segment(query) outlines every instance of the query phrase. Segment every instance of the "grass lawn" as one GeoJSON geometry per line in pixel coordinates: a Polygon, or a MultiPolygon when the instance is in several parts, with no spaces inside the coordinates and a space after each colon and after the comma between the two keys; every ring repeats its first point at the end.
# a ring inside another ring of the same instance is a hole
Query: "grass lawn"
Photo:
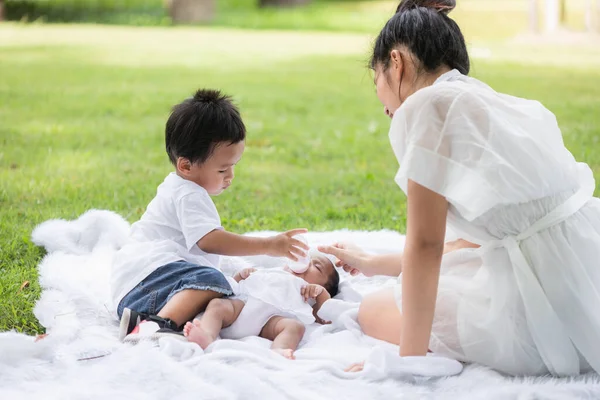
{"type": "MultiPolygon", "coordinates": [[[[258,8],[259,0],[214,0],[216,5],[215,19],[209,24],[215,26],[254,29],[350,31],[370,33],[383,24],[397,7],[399,0],[312,0],[308,5],[295,8],[258,8]]],[[[172,25],[163,0],[54,0],[50,1],[28,0],[5,0],[7,5],[7,17],[12,20],[59,22],[87,22],[130,25],[172,25]]],[[[491,39],[496,40],[510,37],[527,29],[529,22],[529,0],[460,0],[451,15],[460,20],[463,31],[471,39],[491,39]]],[[[587,0],[569,0],[566,11],[565,26],[571,29],[584,30],[584,15],[587,0]]],[[[540,25],[543,26],[544,10],[544,1],[538,1],[540,25]]]]}
{"type": "MultiPolygon", "coordinates": [[[[248,127],[247,149],[231,189],[215,199],[225,227],[234,232],[302,227],[318,231],[344,228],[369,230],[386,229],[405,230],[405,198],[392,181],[397,165],[387,141],[388,122],[376,98],[371,76],[365,67],[370,37],[356,34],[333,34],[178,28],[130,28],[91,26],[0,25],[0,330],[14,329],[31,333],[42,331],[31,311],[39,292],[35,267],[44,253],[28,240],[33,227],[50,218],[75,218],[90,208],[115,210],[132,222],[140,217],[162,179],[171,169],[163,148],[163,128],[171,105],[190,95],[198,87],[219,87],[236,98],[248,127]],[[25,280],[31,285],[20,289],[25,280]]],[[[538,99],[556,113],[567,144],[577,158],[590,164],[600,179],[600,55],[597,48],[547,47],[537,44],[475,44],[488,52],[485,58],[474,58],[474,74],[502,92],[538,99]]]]}

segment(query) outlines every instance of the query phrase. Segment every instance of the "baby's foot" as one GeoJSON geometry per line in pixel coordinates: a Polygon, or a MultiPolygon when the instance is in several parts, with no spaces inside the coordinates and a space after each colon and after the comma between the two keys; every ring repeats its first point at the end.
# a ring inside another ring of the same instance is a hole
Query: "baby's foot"
{"type": "Polygon", "coordinates": [[[294,350],[290,349],[272,349],[272,350],[286,358],[291,360],[295,360],[294,350]]]}
{"type": "Polygon", "coordinates": [[[193,322],[187,322],[183,329],[183,333],[185,337],[187,337],[188,341],[198,344],[202,349],[206,349],[214,340],[209,334],[205,332],[201,325],[200,320],[194,318],[193,322]]]}

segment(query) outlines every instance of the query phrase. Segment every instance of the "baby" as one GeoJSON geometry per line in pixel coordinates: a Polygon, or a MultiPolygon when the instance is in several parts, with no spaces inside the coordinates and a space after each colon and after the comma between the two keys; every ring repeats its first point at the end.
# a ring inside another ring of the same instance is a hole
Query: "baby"
{"type": "Polygon", "coordinates": [[[294,273],[287,265],[284,269],[259,270],[248,268],[236,273],[233,278],[239,284],[234,290],[236,295],[227,299],[214,299],[208,305],[202,317],[186,324],[183,331],[188,340],[198,344],[204,349],[215,340],[219,334],[224,339],[239,339],[250,336],[259,336],[273,341],[271,349],[287,358],[294,359],[294,354],[305,332],[305,325],[315,322],[324,323],[316,314],[324,302],[337,295],[339,284],[339,275],[332,261],[323,254],[311,255],[310,267],[303,273],[294,273]]]}

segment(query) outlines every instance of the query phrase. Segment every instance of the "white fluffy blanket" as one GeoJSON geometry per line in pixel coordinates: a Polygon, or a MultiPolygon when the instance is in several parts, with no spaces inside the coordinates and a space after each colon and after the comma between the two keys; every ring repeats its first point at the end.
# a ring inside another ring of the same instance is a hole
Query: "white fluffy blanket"
{"type": "MultiPolygon", "coordinates": [[[[394,378],[384,377],[375,367],[358,374],[343,373],[343,367],[369,357],[375,364],[382,352],[398,351],[394,347],[364,336],[356,323],[357,305],[362,295],[395,282],[390,279],[343,276],[342,290],[338,301],[333,301],[322,311],[335,320],[331,326],[310,326],[294,361],[289,361],[270,351],[268,341],[258,338],[237,341],[219,340],[205,351],[192,344],[162,338],[158,344],[144,343],[133,346],[120,343],[117,339],[118,322],[112,318],[107,308],[109,267],[113,254],[127,234],[130,225],[119,216],[107,211],[90,211],[75,221],[52,220],[41,225],[33,232],[33,240],[49,252],[39,266],[39,278],[43,291],[34,312],[50,336],[36,343],[31,337],[13,332],[0,333],[0,399],[172,399],[362,399],[428,398],[469,399],[527,399],[600,398],[600,379],[595,373],[571,379],[537,378],[508,378],[488,369],[474,365],[466,367],[460,375],[442,378],[426,378],[418,375],[442,375],[451,373],[452,367],[427,357],[406,362],[404,372],[394,378]]],[[[324,233],[309,233],[308,238],[311,245],[349,239],[372,252],[395,251],[403,246],[403,236],[390,231],[370,232],[337,231],[324,233]]],[[[243,266],[254,265],[267,268],[280,265],[281,260],[262,257],[251,257],[243,259],[225,258],[223,269],[230,274],[243,266]]]]}

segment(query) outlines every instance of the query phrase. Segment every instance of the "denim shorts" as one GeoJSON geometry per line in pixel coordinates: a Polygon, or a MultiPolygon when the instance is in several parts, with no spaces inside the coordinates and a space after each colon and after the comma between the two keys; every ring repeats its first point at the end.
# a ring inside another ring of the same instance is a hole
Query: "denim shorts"
{"type": "Polygon", "coordinates": [[[214,268],[202,266],[184,261],[177,261],[160,267],[150,274],[125,296],[120,302],[117,309],[118,315],[121,319],[124,307],[142,313],[156,315],[176,293],[186,289],[203,290],[208,290],[228,296],[232,295],[233,291],[223,273],[214,268]]]}

